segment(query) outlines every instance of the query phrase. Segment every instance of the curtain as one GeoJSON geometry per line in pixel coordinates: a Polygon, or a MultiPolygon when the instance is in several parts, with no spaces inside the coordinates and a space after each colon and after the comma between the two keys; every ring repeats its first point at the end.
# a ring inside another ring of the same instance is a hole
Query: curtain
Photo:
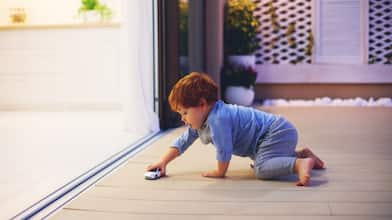
{"type": "Polygon", "coordinates": [[[124,15],[129,17],[124,18],[124,27],[121,41],[123,53],[129,55],[122,57],[121,67],[120,69],[121,73],[122,99],[124,114],[125,130],[131,132],[141,132],[145,134],[159,130],[159,124],[158,115],[153,110],[154,101],[153,86],[153,77],[154,71],[153,60],[154,56],[153,49],[153,29],[151,28],[153,19],[152,1],[138,0],[124,1],[123,3],[128,10],[124,15]]]}

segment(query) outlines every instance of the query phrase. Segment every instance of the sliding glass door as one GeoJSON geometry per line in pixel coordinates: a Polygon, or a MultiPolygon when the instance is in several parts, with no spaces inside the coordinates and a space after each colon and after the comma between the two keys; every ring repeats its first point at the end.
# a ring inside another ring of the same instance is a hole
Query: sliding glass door
{"type": "Polygon", "coordinates": [[[18,1],[18,6],[12,1],[6,1],[0,5],[0,17],[8,17],[9,8],[24,8],[28,18],[23,25],[9,23],[0,25],[0,131],[0,142],[2,175],[0,179],[0,218],[11,218],[62,187],[87,173],[104,162],[114,158],[119,153],[140,139],[159,130],[156,99],[158,95],[155,82],[157,78],[156,33],[156,10],[155,1],[135,0],[129,1],[121,0],[103,1],[111,10],[116,19],[100,21],[73,20],[81,6],[81,1],[65,1],[57,4],[74,4],[75,8],[56,14],[63,16],[58,22],[49,24],[50,16],[54,16],[53,10],[60,10],[61,7],[51,8],[49,1],[39,0],[29,1],[18,1]],[[40,19],[33,20],[34,15],[40,15],[40,19]],[[42,20],[45,14],[47,20],[42,20]]]}

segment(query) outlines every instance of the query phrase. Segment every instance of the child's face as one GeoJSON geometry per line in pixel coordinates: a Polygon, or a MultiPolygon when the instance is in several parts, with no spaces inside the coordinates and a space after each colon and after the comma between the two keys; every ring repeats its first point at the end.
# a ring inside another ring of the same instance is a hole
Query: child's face
{"type": "Polygon", "coordinates": [[[186,108],[180,107],[177,112],[181,115],[181,120],[187,125],[194,129],[198,129],[201,127],[208,116],[209,110],[210,109],[206,102],[202,102],[199,106],[186,108]]]}

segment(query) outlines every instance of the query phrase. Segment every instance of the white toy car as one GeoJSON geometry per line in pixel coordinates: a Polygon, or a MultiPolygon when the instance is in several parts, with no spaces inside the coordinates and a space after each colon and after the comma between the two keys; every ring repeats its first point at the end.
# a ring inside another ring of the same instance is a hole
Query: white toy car
{"type": "Polygon", "coordinates": [[[161,177],[161,173],[159,168],[156,168],[156,169],[148,171],[144,174],[145,179],[150,180],[155,180],[160,178],[161,177]]]}

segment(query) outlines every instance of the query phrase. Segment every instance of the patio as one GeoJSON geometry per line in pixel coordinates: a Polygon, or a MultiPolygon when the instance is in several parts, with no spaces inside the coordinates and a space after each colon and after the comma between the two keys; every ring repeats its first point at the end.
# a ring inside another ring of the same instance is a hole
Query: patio
{"type": "Polygon", "coordinates": [[[168,167],[169,177],[154,181],[143,180],[144,167],[159,158],[174,138],[182,132],[183,128],[173,130],[151,146],[130,160],[116,171],[99,182],[92,188],[85,192],[54,215],[53,219],[216,219],[259,219],[267,215],[269,219],[390,219],[392,215],[392,172],[389,168],[392,164],[392,109],[383,107],[360,108],[356,107],[270,107],[263,110],[286,116],[297,126],[300,132],[300,146],[308,145],[326,162],[327,169],[314,171],[310,187],[295,187],[295,177],[282,178],[282,181],[256,181],[249,165],[250,159],[233,157],[226,179],[212,179],[200,177],[201,172],[215,167],[215,154],[212,146],[204,146],[198,141],[181,157],[172,162],[168,167]]]}

